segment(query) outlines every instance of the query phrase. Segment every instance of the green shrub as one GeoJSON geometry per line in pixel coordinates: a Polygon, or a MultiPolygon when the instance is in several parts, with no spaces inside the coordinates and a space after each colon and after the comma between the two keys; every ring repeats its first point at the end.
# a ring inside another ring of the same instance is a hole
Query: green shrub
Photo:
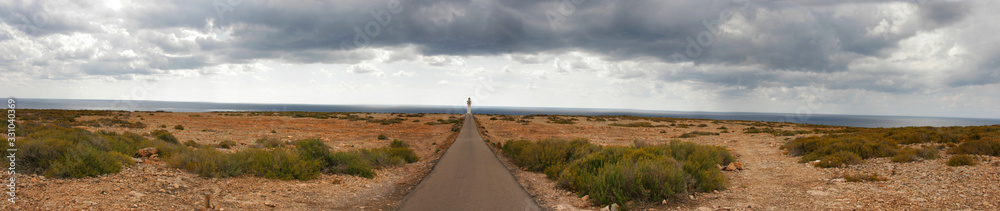
{"type": "Polygon", "coordinates": [[[848,173],[843,176],[844,180],[848,182],[855,182],[876,181],[883,181],[887,180],[886,178],[879,175],[875,173],[848,173]]]}
{"type": "Polygon", "coordinates": [[[201,147],[199,146],[201,145],[196,142],[192,140],[189,140],[185,142],[184,143],[185,146],[196,147],[194,148],[201,147]]]}
{"type": "Polygon", "coordinates": [[[319,175],[322,165],[322,161],[309,159],[302,156],[296,150],[283,148],[271,149],[254,149],[252,148],[235,153],[234,158],[246,161],[247,173],[255,176],[269,178],[287,180],[295,179],[302,180],[307,180],[315,178],[319,175]]]}
{"type": "Polygon", "coordinates": [[[512,162],[531,171],[542,172],[557,181],[559,185],[574,191],[579,195],[590,195],[592,201],[601,204],[617,203],[622,204],[633,200],[644,201],[657,201],[672,195],[685,192],[687,187],[701,191],[721,190],[725,188],[726,180],[716,165],[728,164],[734,159],[728,151],[721,147],[706,146],[688,142],[674,141],[661,145],[644,145],[637,147],[602,147],[590,144],[584,139],[577,139],[570,141],[546,139],[535,142],[525,140],[509,141],[501,145],[502,153],[511,158],[512,162]]]}
{"type": "Polygon", "coordinates": [[[173,127],[175,130],[184,130],[184,127],[181,125],[177,125],[173,127]]]}
{"type": "Polygon", "coordinates": [[[237,145],[237,143],[231,140],[225,140],[218,143],[218,147],[221,148],[229,149],[237,145]]]}
{"type": "Polygon", "coordinates": [[[245,166],[241,163],[246,161],[235,159],[232,155],[221,151],[208,148],[198,148],[198,149],[182,152],[175,156],[171,156],[168,160],[168,164],[173,167],[183,169],[196,174],[207,177],[231,177],[241,175],[246,171],[245,166]]]}
{"type": "MultiPolygon", "coordinates": [[[[409,144],[401,141],[395,140],[387,147],[372,149],[363,149],[347,152],[331,152],[325,150],[325,145],[322,146],[326,154],[324,170],[333,173],[341,173],[359,176],[369,178],[376,176],[374,169],[383,167],[400,165],[404,163],[412,163],[419,160],[415,153],[409,148],[409,144]]],[[[315,149],[312,151],[319,151],[318,147],[305,147],[301,145],[297,148],[304,149],[315,149]]],[[[311,153],[310,157],[316,157],[319,153],[311,153]]]]}
{"type": "Polygon", "coordinates": [[[388,151],[383,149],[362,149],[358,150],[360,153],[362,159],[366,161],[373,166],[377,167],[388,166],[396,166],[401,164],[405,161],[402,158],[393,156],[388,153],[388,151]]]}
{"type": "Polygon", "coordinates": [[[896,155],[891,158],[891,161],[901,163],[916,161],[920,158],[916,155],[916,150],[912,148],[907,147],[902,149],[898,152],[897,151],[896,155]]]}
{"type": "Polygon", "coordinates": [[[300,140],[293,142],[293,143],[299,151],[302,156],[309,159],[322,160],[326,166],[328,164],[332,161],[328,160],[331,154],[329,147],[322,140],[314,138],[306,139],[300,140]]]}
{"type": "Polygon", "coordinates": [[[576,139],[569,141],[549,139],[545,139],[534,143],[526,140],[516,141],[511,141],[503,145],[502,153],[513,158],[511,161],[519,166],[527,168],[532,171],[543,172],[552,178],[557,178],[559,173],[566,164],[573,160],[581,158],[588,154],[598,150],[597,146],[590,144],[584,139],[576,139]]]}
{"type": "Polygon", "coordinates": [[[395,139],[390,143],[389,147],[394,148],[407,148],[411,146],[408,143],[401,141],[397,139],[395,139]]]}
{"type": "Polygon", "coordinates": [[[548,121],[546,121],[550,123],[561,124],[574,124],[576,123],[574,122],[579,120],[575,118],[563,118],[559,116],[548,116],[548,121]]]}
{"type": "Polygon", "coordinates": [[[684,172],[676,161],[670,158],[659,158],[645,159],[635,162],[619,162],[602,166],[593,176],[589,176],[583,181],[577,182],[589,185],[579,188],[591,196],[591,200],[599,204],[621,203],[635,200],[646,201],[662,199],[684,192],[685,185],[684,172]]]}
{"type": "Polygon", "coordinates": [[[930,146],[924,146],[924,147],[917,149],[916,150],[916,155],[921,158],[926,159],[936,159],[940,157],[938,149],[934,147],[930,146]]]}
{"type": "MultiPolygon", "coordinates": [[[[829,135],[827,136],[796,138],[780,148],[789,150],[789,154],[795,156],[802,155],[800,162],[806,162],[814,160],[819,160],[841,152],[850,152],[864,159],[876,157],[889,157],[894,156],[896,151],[899,147],[898,145],[859,135],[829,135]]],[[[833,156],[836,157],[844,157],[842,156],[833,156]]]]}
{"type": "Polygon", "coordinates": [[[695,131],[691,132],[685,133],[677,137],[680,138],[688,138],[695,137],[699,135],[703,135],[701,136],[708,135],[720,135],[720,133],[707,132],[703,131],[695,131]]]}
{"type": "Polygon", "coordinates": [[[185,152],[173,157],[168,163],[175,167],[180,168],[208,177],[230,177],[245,174],[261,177],[276,179],[289,180],[293,179],[308,180],[317,177],[322,166],[321,161],[306,159],[295,150],[282,148],[266,150],[253,148],[230,153],[225,153],[213,148],[200,148],[195,150],[185,152]]]}
{"type": "Polygon", "coordinates": [[[400,123],[406,119],[398,118],[390,118],[386,119],[370,120],[368,120],[366,121],[374,123],[379,123],[382,125],[388,125],[400,123]]]}
{"type": "Polygon", "coordinates": [[[277,148],[282,147],[286,144],[285,143],[277,139],[271,138],[260,138],[255,141],[258,145],[264,148],[277,148]]]}
{"type": "Polygon", "coordinates": [[[419,157],[416,156],[412,149],[411,149],[407,147],[391,147],[393,148],[389,148],[385,149],[388,154],[393,157],[397,157],[403,160],[404,162],[409,163],[413,163],[417,161],[419,161],[419,157]]]}
{"type": "Polygon", "coordinates": [[[842,167],[842,166],[859,164],[863,163],[862,157],[852,152],[848,151],[840,151],[833,154],[824,156],[819,162],[815,164],[816,167],[827,168],[838,167],[842,167]]]}
{"type": "Polygon", "coordinates": [[[387,136],[386,136],[383,134],[379,134],[377,137],[378,140],[387,140],[387,136]]]}
{"type": "MultiPolygon", "coordinates": [[[[23,137],[18,140],[18,166],[25,173],[43,174],[53,177],[71,177],[76,178],[94,176],[118,172],[122,165],[129,165],[134,164],[128,155],[133,155],[137,149],[160,145],[171,145],[158,140],[152,141],[134,133],[127,132],[123,134],[104,131],[94,133],[78,128],[69,128],[50,124],[46,125],[25,123],[30,130],[25,132],[23,137]]],[[[10,145],[3,145],[3,149],[7,149],[10,145]]]]}
{"type": "Polygon", "coordinates": [[[907,147],[900,150],[890,159],[894,162],[901,162],[899,163],[916,161],[920,159],[935,159],[939,157],[938,150],[935,148],[930,146],[926,146],[918,149],[916,148],[907,147]]]}
{"type": "Polygon", "coordinates": [[[949,166],[973,166],[977,164],[978,164],[978,162],[975,157],[970,155],[964,154],[959,154],[961,155],[956,155],[951,157],[947,162],[946,164],[949,166]]]}
{"type": "Polygon", "coordinates": [[[988,138],[985,138],[977,140],[968,140],[949,150],[949,153],[958,154],[976,154],[981,155],[1000,156],[1000,139],[988,138]]]}
{"type": "Polygon", "coordinates": [[[665,127],[665,125],[653,125],[652,123],[648,122],[631,122],[633,123],[622,124],[618,123],[614,123],[608,124],[611,126],[630,127],[665,127]]]}
{"type": "Polygon", "coordinates": [[[133,164],[130,157],[117,152],[111,152],[101,151],[86,145],[80,144],[64,153],[60,159],[52,161],[51,165],[45,173],[46,176],[53,177],[64,177],[77,178],[97,176],[105,174],[116,173],[120,171],[123,164],[128,165],[133,164]]]}
{"type": "Polygon", "coordinates": [[[169,132],[165,130],[155,130],[150,133],[157,139],[168,143],[179,144],[180,144],[178,139],[173,135],[169,132]]]}

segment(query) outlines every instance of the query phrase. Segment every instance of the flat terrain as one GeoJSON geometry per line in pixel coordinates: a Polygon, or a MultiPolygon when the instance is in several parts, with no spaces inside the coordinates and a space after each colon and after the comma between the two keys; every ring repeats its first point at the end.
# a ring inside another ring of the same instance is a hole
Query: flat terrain
{"type": "MultiPolygon", "coordinates": [[[[323,175],[308,181],[286,181],[246,176],[227,178],[206,178],[167,166],[163,161],[149,160],[123,169],[120,173],[81,179],[55,179],[32,175],[19,175],[17,183],[18,203],[0,205],[3,210],[192,210],[204,207],[204,194],[210,194],[215,210],[254,210],[271,209],[296,210],[397,210],[405,198],[432,169],[442,155],[468,146],[455,144],[456,149],[446,150],[459,134],[451,124],[424,124],[440,120],[461,119],[462,115],[444,114],[408,115],[352,113],[362,119],[403,119],[391,124],[343,119],[261,115],[249,112],[209,113],[132,112],[120,117],[126,121],[146,123],[146,128],[74,126],[85,130],[146,133],[159,129],[168,130],[183,142],[191,140],[201,144],[216,144],[224,140],[236,141],[235,150],[253,147],[256,139],[267,138],[289,141],[316,137],[337,151],[385,147],[393,138],[408,142],[420,158],[419,162],[377,170],[378,176],[371,179],[347,175],[323,175]],[[376,139],[380,134],[387,136],[385,140],[376,139]],[[173,128],[182,124],[183,130],[173,128]]],[[[796,133],[785,136],[768,133],[747,133],[746,128],[771,128],[783,131],[803,131],[837,129],[837,127],[743,121],[725,121],[686,119],[653,120],[614,117],[548,116],[505,116],[476,114],[476,122],[484,143],[492,144],[509,140],[528,140],[585,138],[598,145],[661,144],[673,139],[727,147],[747,169],[740,171],[723,171],[729,183],[727,190],[676,196],[657,202],[635,205],[641,210],[963,210],[1000,210],[1000,186],[995,185],[1000,179],[1000,158],[988,156],[977,166],[950,167],[944,164],[952,155],[940,151],[941,159],[894,164],[887,158],[868,159],[864,164],[840,168],[814,168],[778,148],[792,138],[819,135],[814,133],[796,133]],[[886,181],[845,182],[844,173],[873,173],[886,177],[886,181]]],[[[541,208],[547,210],[596,210],[606,205],[590,204],[577,195],[559,188],[543,174],[524,171],[500,156],[500,161],[541,208]]],[[[76,121],[108,118],[112,116],[80,116],[76,121]]]]}
{"type": "MultiPolygon", "coordinates": [[[[408,142],[421,160],[415,163],[378,170],[375,178],[370,179],[347,175],[322,175],[316,179],[305,181],[294,180],[286,181],[246,176],[231,178],[207,178],[168,166],[162,161],[149,160],[123,169],[120,173],[92,178],[70,179],[55,179],[32,175],[20,175],[17,185],[19,201],[15,204],[4,203],[2,209],[29,210],[133,209],[138,210],[190,210],[204,207],[204,194],[211,194],[212,205],[219,210],[258,210],[271,208],[300,210],[359,209],[396,209],[404,195],[427,174],[444,149],[457,134],[451,130],[452,125],[425,125],[439,119],[462,118],[462,115],[428,114],[422,117],[401,117],[404,121],[390,125],[333,118],[327,119],[281,116],[254,116],[248,112],[220,113],[133,112],[124,120],[148,124],[146,129],[133,129],[117,127],[81,127],[92,131],[103,130],[120,132],[127,131],[146,133],[158,129],[168,130],[184,142],[190,140],[203,144],[216,144],[223,140],[232,140],[239,144],[234,150],[251,147],[258,138],[271,138],[288,141],[317,137],[337,151],[384,147],[394,138],[408,142]],[[377,139],[379,134],[387,135],[386,141],[377,139]],[[182,125],[184,130],[173,129],[174,125],[182,125]]],[[[363,118],[371,115],[374,119],[394,118],[398,115],[354,113],[363,118]]],[[[105,116],[80,116],[77,121],[109,117],[105,116]]]]}
{"type": "Polygon", "coordinates": [[[479,134],[474,120],[469,114],[455,142],[443,156],[433,170],[410,194],[403,203],[401,210],[542,210],[524,190],[483,141],[479,134]]]}
{"type": "MultiPolygon", "coordinates": [[[[788,156],[778,148],[790,139],[818,134],[801,134],[790,136],[777,136],[766,133],[744,133],[744,128],[754,127],[758,128],[769,127],[786,130],[836,129],[831,127],[777,123],[766,126],[756,122],[677,119],[673,122],[623,119],[599,121],[590,121],[585,117],[560,116],[564,119],[576,118],[575,124],[557,124],[543,116],[526,119],[517,116],[505,121],[502,116],[476,115],[481,124],[485,139],[495,142],[511,140],[537,140],[549,138],[568,139],[583,137],[596,144],[626,146],[638,142],[660,144],[670,140],[682,140],[702,144],[723,146],[730,150],[747,169],[742,171],[723,171],[730,184],[728,189],[714,193],[699,193],[665,200],[666,204],[659,203],[642,205],[639,210],[811,210],[918,210],[922,209],[941,210],[1000,210],[1000,186],[995,185],[1000,179],[1000,168],[991,163],[1000,161],[994,156],[976,166],[951,167],[944,164],[951,155],[941,152],[941,159],[904,163],[893,163],[887,158],[869,159],[865,164],[839,168],[817,168],[805,163],[799,163],[799,157],[788,156]],[[886,177],[887,181],[861,182],[845,182],[842,175],[855,172],[876,174],[886,177]],[[611,126],[611,124],[627,124],[647,121],[652,125],[687,124],[687,128],[671,127],[633,127],[611,126]],[[717,135],[699,135],[692,138],[679,138],[682,134],[697,131],[720,132],[723,126],[730,132],[717,135]]],[[[524,171],[507,162],[505,163],[519,181],[543,208],[551,210],[595,210],[606,205],[589,204],[573,193],[560,189],[542,173],[524,171]]]]}

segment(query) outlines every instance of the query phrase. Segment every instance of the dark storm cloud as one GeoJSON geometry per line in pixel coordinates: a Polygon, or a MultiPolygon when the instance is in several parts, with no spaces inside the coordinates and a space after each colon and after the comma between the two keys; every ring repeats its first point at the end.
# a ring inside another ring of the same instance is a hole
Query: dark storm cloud
{"type": "MultiPolygon", "coordinates": [[[[842,2],[859,4],[857,15],[850,16],[836,15],[824,8],[838,5],[824,1],[794,4],[783,2],[709,1],[611,1],[589,0],[575,4],[571,1],[470,1],[448,0],[424,1],[408,0],[384,1],[346,1],[324,2],[318,1],[287,3],[246,1],[220,13],[212,2],[194,1],[177,1],[132,12],[136,25],[154,28],[184,27],[204,30],[210,20],[215,28],[229,28],[233,30],[231,48],[254,52],[240,52],[232,58],[257,58],[306,52],[289,58],[313,58],[290,60],[294,62],[320,62],[324,59],[339,61],[330,54],[316,54],[315,50],[332,51],[357,49],[368,47],[394,47],[413,45],[423,55],[492,55],[508,53],[528,54],[579,50],[598,53],[608,60],[628,60],[638,58],[652,58],[666,62],[675,62],[672,55],[678,53],[700,64],[762,64],[768,69],[800,71],[841,71],[855,58],[865,56],[884,57],[886,51],[896,48],[899,41],[913,36],[920,30],[929,30],[961,20],[968,7],[962,3],[938,2],[926,4],[919,9],[919,15],[933,25],[919,28],[913,23],[887,23],[902,30],[872,35],[868,31],[885,19],[878,10],[865,7],[874,3],[842,2]],[[720,31],[719,26],[739,14],[753,30],[739,35],[720,31]],[[281,54],[265,53],[269,51],[285,51],[281,54]]],[[[158,45],[168,51],[183,48],[164,43],[158,45]]]]}
{"type": "MultiPolygon", "coordinates": [[[[349,0],[327,1],[226,1],[172,0],[125,6],[120,13],[99,8],[102,2],[63,3],[65,7],[86,11],[99,19],[89,20],[48,10],[31,3],[0,3],[0,14],[43,12],[53,14],[40,34],[99,33],[102,22],[124,21],[120,24],[139,42],[120,46],[124,49],[156,49],[135,51],[150,58],[145,68],[158,70],[195,69],[223,64],[252,62],[263,58],[295,63],[334,63],[355,64],[378,57],[369,48],[406,49],[390,56],[387,61],[414,61],[419,56],[515,55],[507,58],[522,63],[545,63],[558,54],[571,51],[583,51],[609,61],[648,61],[671,63],[692,61],[697,67],[755,67],[739,71],[719,69],[673,72],[676,76],[658,78],[665,81],[689,80],[715,84],[745,83],[747,87],[772,86],[797,86],[818,80],[789,76],[789,73],[831,73],[848,71],[850,64],[860,58],[886,58],[899,47],[899,43],[920,33],[950,26],[965,20],[972,7],[971,3],[951,1],[898,1],[916,6],[915,18],[899,19],[886,15],[892,12],[878,6],[885,1],[778,1],[702,0],[669,1],[653,0],[556,0],[540,1],[518,0],[349,0]],[[205,36],[185,40],[176,38],[186,31],[197,31],[205,36]],[[166,54],[182,56],[150,56],[145,54],[166,54]]],[[[861,88],[889,92],[913,92],[913,86],[862,79],[845,79],[839,83],[859,83],[861,88]]],[[[98,71],[105,66],[128,65],[120,58],[100,58],[87,73],[114,74],[119,70],[98,71]]],[[[998,83],[996,80],[955,77],[954,83],[998,83]]],[[[556,66],[581,69],[583,63],[566,62],[556,66]]],[[[3,20],[10,25],[25,25],[24,21],[8,17],[3,20]]],[[[996,69],[985,62],[979,76],[996,69]]],[[[636,78],[638,74],[631,72],[618,77],[636,78]]]]}
{"type": "Polygon", "coordinates": [[[0,18],[4,22],[27,35],[37,37],[51,34],[81,32],[92,32],[99,29],[88,22],[92,20],[78,18],[65,13],[60,13],[58,9],[68,7],[72,7],[84,9],[91,9],[92,5],[81,2],[57,1],[36,1],[15,0],[0,2],[0,18]]]}
{"type": "Polygon", "coordinates": [[[919,13],[925,24],[929,27],[937,27],[949,25],[963,20],[971,11],[971,7],[968,2],[960,1],[929,1],[920,7],[919,13]]]}

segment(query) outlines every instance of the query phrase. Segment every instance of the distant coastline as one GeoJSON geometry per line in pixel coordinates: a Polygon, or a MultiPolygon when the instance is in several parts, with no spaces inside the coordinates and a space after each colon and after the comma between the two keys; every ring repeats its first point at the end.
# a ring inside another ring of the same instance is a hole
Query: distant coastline
{"type": "MultiPolygon", "coordinates": [[[[863,127],[950,126],[972,126],[1000,124],[1000,119],[988,119],[945,117],[924,117],[812,114],[807,117],[789,118],[789,114],[777,113],[664,111],[624,109],[568,108],[509,107],[479,106],[473,108],[473,113],[484,114],[526,115],[531,114],[576,115],[627,115],[726,120],[770,121],[842,126],[863,127]]],[[[411,105],[326,105],[304,104],[264,104],[155,101],[82,100],[78,99],[45,99],[23,98],[18,101],[19,108],[28,109],[104,110],[156,111],[187,112],[241,111],[300,111],[323,112],[361,112],[384,113],[465,113],[465,105],[443,106],[411,105]]]]}

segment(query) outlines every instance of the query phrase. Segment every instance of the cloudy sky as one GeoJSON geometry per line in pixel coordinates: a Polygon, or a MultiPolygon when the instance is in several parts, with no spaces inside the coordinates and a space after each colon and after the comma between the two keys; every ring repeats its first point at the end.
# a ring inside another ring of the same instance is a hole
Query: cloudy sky
{"type": "Polygon", "coordinates": [[[506,106],[612,108],[687,111],[715,111],[971,117],[1000,118],[1000,12],[1000,2],[991,0],[951,1],[926,0],[886,1],[636,0],[367,0],[297,1],[209,0],[139,1],[13,0],[0,3],[0,95],[25,98],[104,99],[266,103],[459,105],[471,96],[477,105],[506,106]]]}

